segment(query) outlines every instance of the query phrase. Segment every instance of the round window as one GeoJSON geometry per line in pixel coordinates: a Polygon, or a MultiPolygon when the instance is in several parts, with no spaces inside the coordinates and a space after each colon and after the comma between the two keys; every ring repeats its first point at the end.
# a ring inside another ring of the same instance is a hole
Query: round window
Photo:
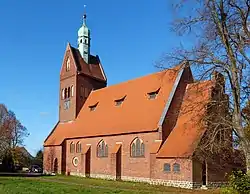
{"type": "Polygon", "coordinates": [[[78,158],[79,157],[74,157],[73,160],[74,161],[72,161],[74,166],[78,166],[79,161],[78,158]]]}

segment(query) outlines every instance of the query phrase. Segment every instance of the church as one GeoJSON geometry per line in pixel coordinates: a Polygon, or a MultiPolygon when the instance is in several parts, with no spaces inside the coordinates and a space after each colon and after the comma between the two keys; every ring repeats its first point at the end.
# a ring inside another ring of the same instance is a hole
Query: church
{"type": "Polygon", "coordinates": [[[217,72],[210,80],[195,82],[191,70],[187,62],[176,65],[176,67],[141,77],[118,84],[107,86],[107,78],[102,64],[98,56],[90,55],[90,31],[86,24],[86,14],[82,25],[78,31],[78,48],[74,48],[68,42],[62,64],[60,74],[59,107],[59,120],[44,142],[44,173],[51,173],[117,180],[145,182],[152,184],[160,184],[168,186],[187,188],[207,187],[225,182],[225,174],[229,169],[214,170],[212,163],[198,160],[196,154],[201,141],[205,136],[207,127],[201,120],[208,113],[207,105],[216,98],[226,98],[223,87],[224,81],[223,76],[217,72]]]}

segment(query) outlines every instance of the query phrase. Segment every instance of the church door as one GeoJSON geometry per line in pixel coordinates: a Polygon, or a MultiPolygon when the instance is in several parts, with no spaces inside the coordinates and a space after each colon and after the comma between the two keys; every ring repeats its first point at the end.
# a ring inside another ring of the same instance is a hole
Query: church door
{"type": "Polygon", "coordinates": [[[116,180],[121,180],[121,146],[116,154],[116,180]]]}
{"type": "Polygon", "coordinates": [[[91,150],[90,147],[86,153],[85,164],[85,175],[86,177],[90,177],[90,170],[91,156],[91,150]]]}

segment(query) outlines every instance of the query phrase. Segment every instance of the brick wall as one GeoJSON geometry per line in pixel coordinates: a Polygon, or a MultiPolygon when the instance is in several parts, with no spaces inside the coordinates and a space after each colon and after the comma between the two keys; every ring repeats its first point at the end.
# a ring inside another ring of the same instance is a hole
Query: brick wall
{"type": "Polygon", "coordinates": [[[76,91],[77,96],[76,103],[77,101],[76,108],[76,114],[77,116],[90,93],[92,89],[94,90],[99,89],[105,87],[106,87],[106,82],[100,81],[97,80],[87,76],[82,75],[78,75],[77,78],[76,91]]]}
{"type": "Polygon", "coordinates": [[[167,158],[166,159],[162,158],[156,158],[154,163],[155,164],[151,166],[151,178],[154,179],[176,180],[181,181],[192,181],[192,160],[190,159],[181,159],[175,158],[171,159],[167,158]],[[176,163],[180,164],[180,172],[174,172],[173,169],[173,164],[176,163]],[[170,172],[165,172],[164,169],[164,164],[166,163],[170,164],[171,170],[170,172]]]}
{"type": "Polygon", "coordinates": [[[54,169],[55,159],[57,159],[58,167],[58,173],[61,173],[62,153],[62,147],[60,146],[50,146],[48,147],[44,147],[44,156],[43,161],[44,167],[43,165],[44,171],[45,173],[49,173],[54,172],[54,169]]]}
{"type": "Polygon", "coordinates": [[[60,81],[59,104],[59,116],[60,122],[66,121],[70,121],[75,119],[76,117],[76,96],[74,91],[74,96],[67,99],[62,99],[62,94],[61,96],[62,89],[70,87],[71,89],[71,86],[74,86],[75,89],[76,83],[76,77],[74,76],[72,76],[60,81]],[[70,100],[70,102],[69,109],[64,110],[64,103],[66,100],[70,100]]]}
{"type": "Polygon", "coordinates": [[[90,171],[92,175],[110,174],[108,175],[114,174],[113,166],[111,166],[112,162],[111,154],[113,149],[117,142],[122,142],[121,151],[121,176],[140,177],[150,177],[150,147],[154,140],[158,138],[158,132],[153,132],[151,133],[131,134],[127,135],[111,136],[101,137],[97,137],[82,139],[68,140],[66,141],[67,147],[67,158],[66,171],[75,173],[80,172],[84,165],[82,159],[82,153],[70,153],[70,143],[73,142],[76,144],[79,140],[83,146],[87,144],[91,144],[91,160],[90,171]],[[130,143],[137,137],[142,139],[145,145],[145,157],[138,158],[134,158],[130,157],[130,143]],[[97,144],[103,139],[107,143],[109,151],[107,158],[101,158],[97,157],[97,144]],[[79,161],[79,164],[76,168],[73,164],[72,161],[74,157],[78,157],[79,161]]]}

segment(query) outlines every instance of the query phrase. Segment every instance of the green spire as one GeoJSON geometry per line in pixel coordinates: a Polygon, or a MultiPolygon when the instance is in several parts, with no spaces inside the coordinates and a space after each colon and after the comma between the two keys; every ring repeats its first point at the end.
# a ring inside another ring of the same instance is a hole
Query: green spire
{"type": "MultiPolygon", "coordinates": [[[[78,31],[78,49],[81,54],[81,55],[86,63],[89,63],[90,47],[90,31],[87,26],[86,23],[87,16],[86,11],[84,11],[83,20],[83,24],[78,31]]],[[[83,6],[86,7],[86,5],[83,6]]]]}

